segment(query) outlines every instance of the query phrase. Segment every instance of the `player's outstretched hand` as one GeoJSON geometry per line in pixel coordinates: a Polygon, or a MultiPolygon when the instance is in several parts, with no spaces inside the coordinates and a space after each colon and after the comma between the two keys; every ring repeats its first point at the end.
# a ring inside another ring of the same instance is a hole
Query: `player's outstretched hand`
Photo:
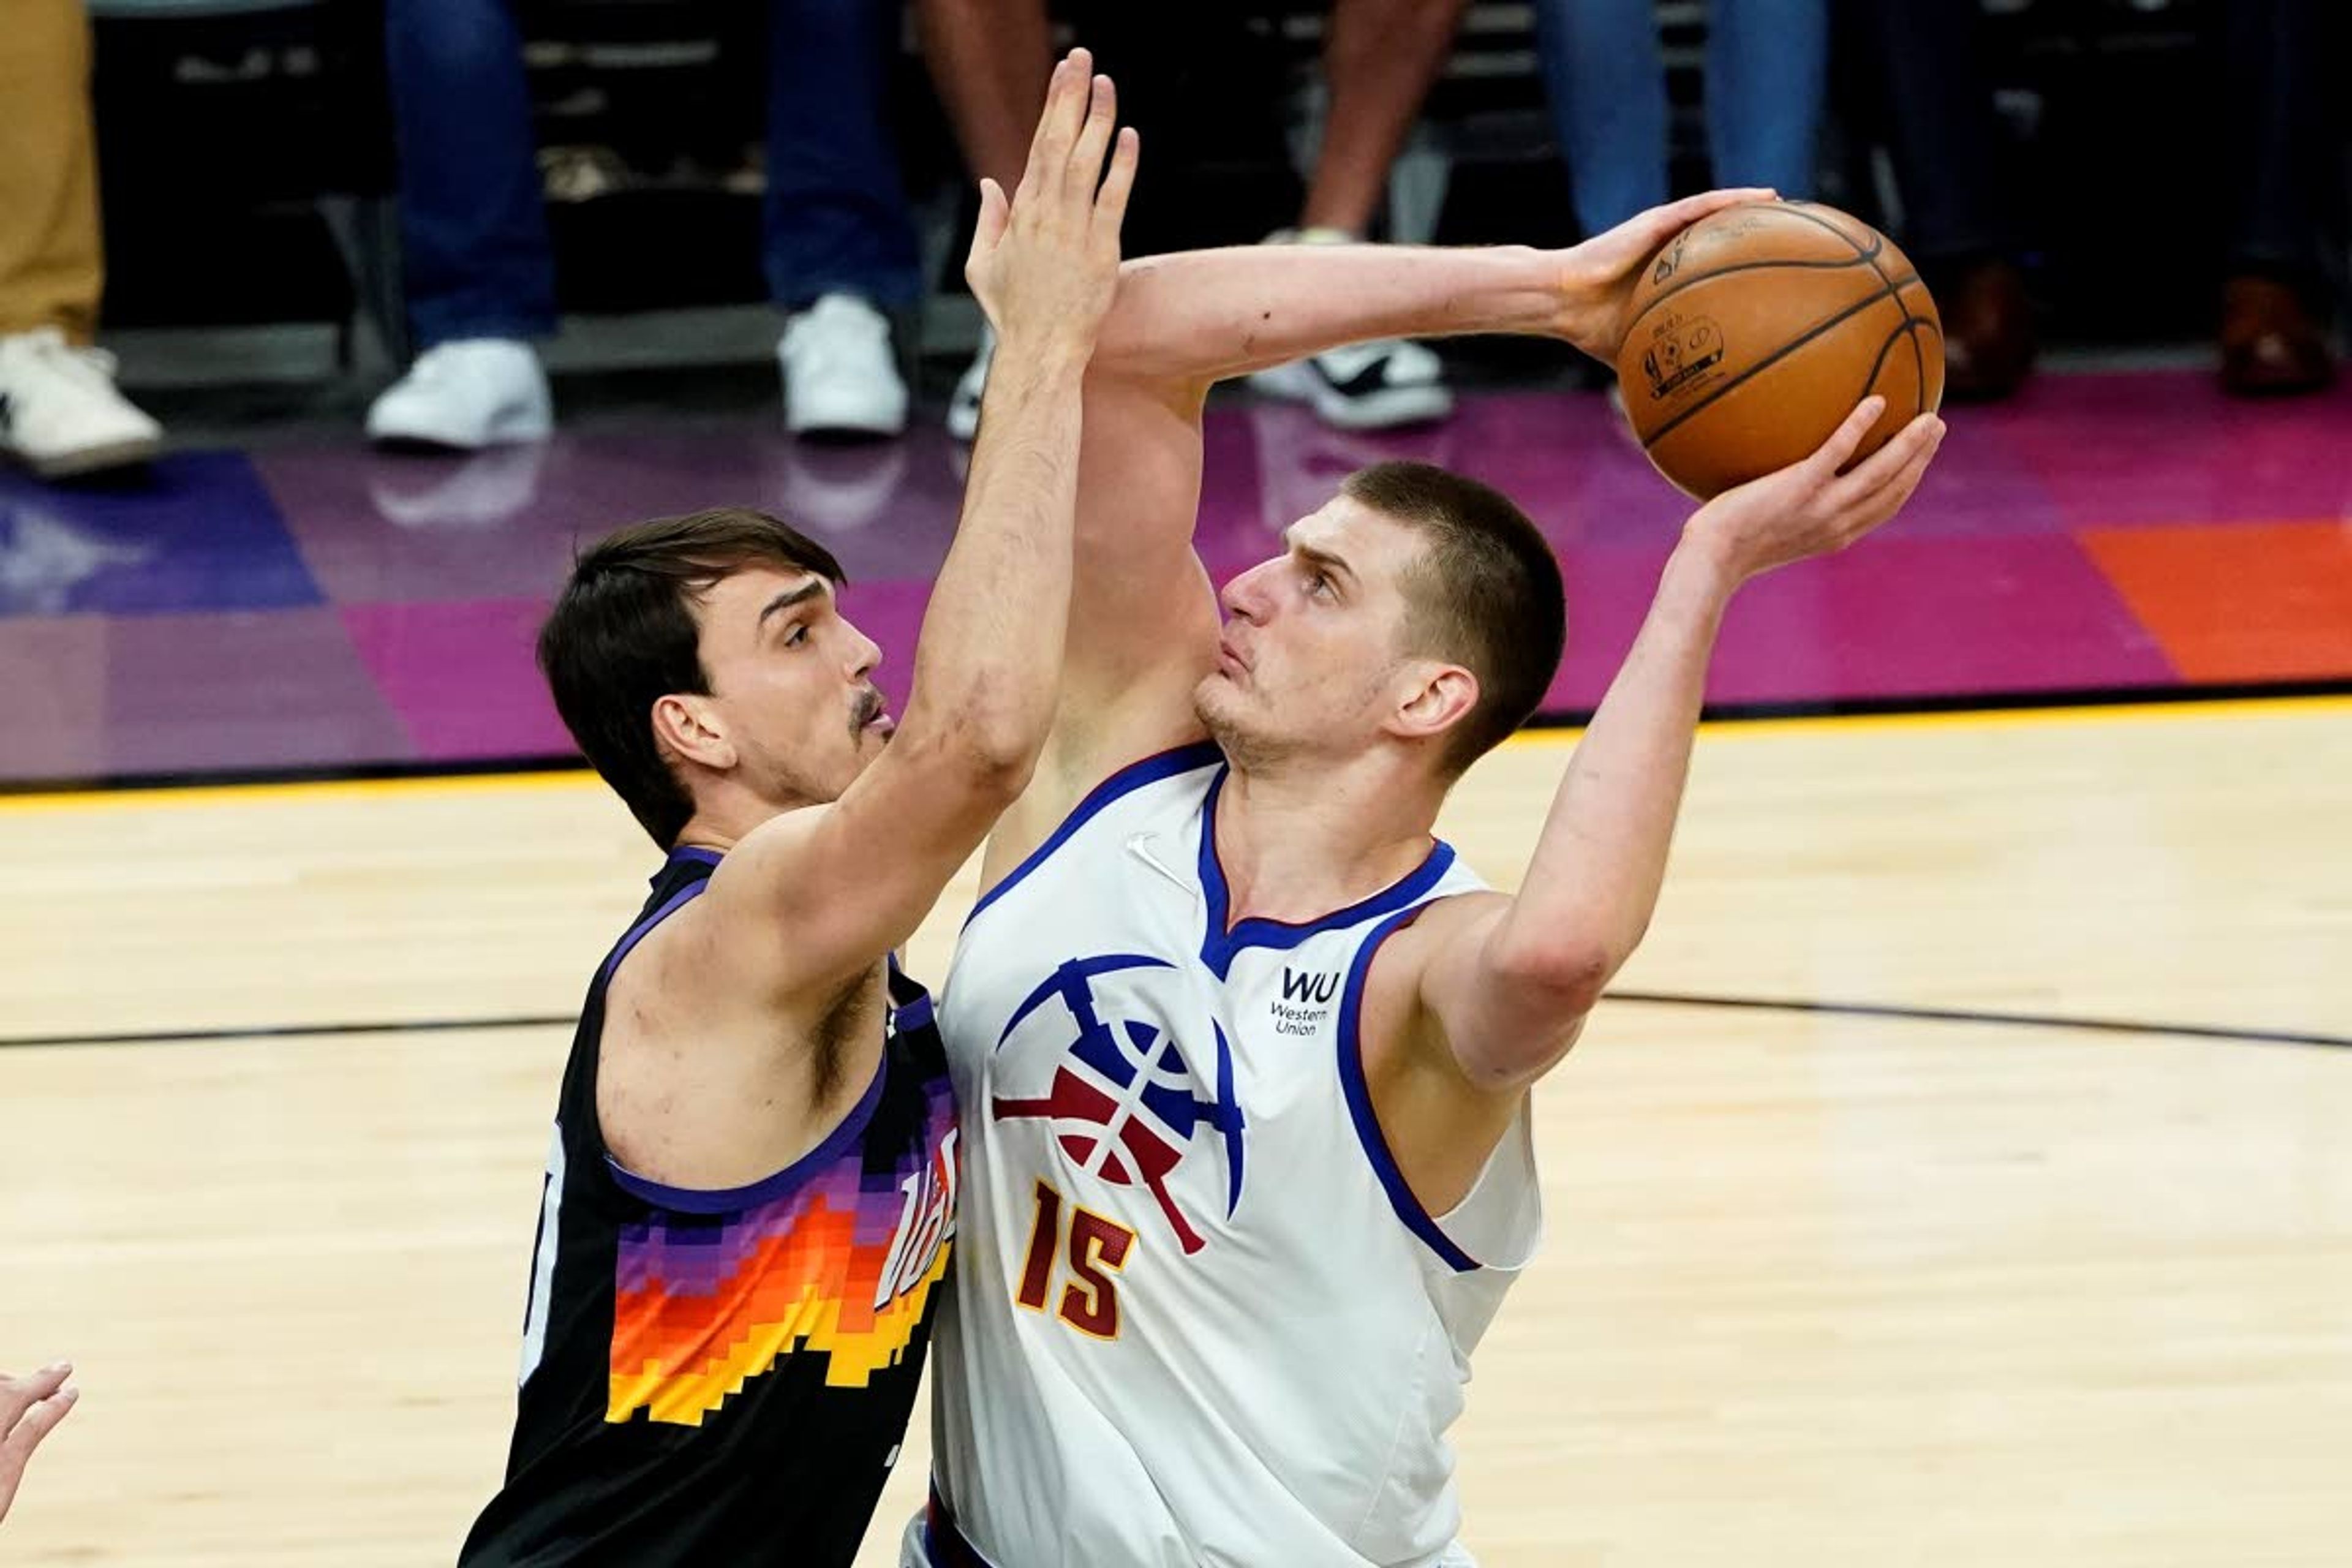
{"type": "Polygon", "coordinates": [[[58,1363],[20,1378],[0,1373],[0,1520],[7,1514],[26,1466],[34,1449],[72,1408],[79,1391],[65,1384],[72,1371],[69,1363],[58,1363]]]}
{"type": "Polygon", "coordinates": [[[1862,463],[1842,473],[1885,408],[1883,397],[1867,397],[1820,449],[1796,464],[1723,493],[1701,508],[1685,524],[1685,538],[1709,550],[1736,584],[1790,563],[1843,549],[1894,517],[1916,488],[1940,444],[1946,426],[1935,415],[1920,415],[1862,463]]]}
{"type": "Polygon", "coordinates": [[[964,273],[1004,347],[1016,349],[1061,349],[1089,356],[1118,284],[1119,232],[1137,168],[1139,139],[1132,128],[1118,132],[1112,148],[1117,99],[1109,78],[1092,73],[1090,54],[1076,48],[1055,67],[1020,185],[1009,199],[993,181],[982,180],[980,218],[964,273]]]}
{"type": "Polygon", "coordinates": [[[1555,334],[1606,363],[1613,363],[1629,322],[1630,305],[1634,288],[1650,258],[1678,233],[1713,213],[1736,205],[1777,199],[1776,192],[1762,188],[1737,188],[1707,192],[1647,210],[1561,253],[1558,289],[1560,304],[1555,334]]]}

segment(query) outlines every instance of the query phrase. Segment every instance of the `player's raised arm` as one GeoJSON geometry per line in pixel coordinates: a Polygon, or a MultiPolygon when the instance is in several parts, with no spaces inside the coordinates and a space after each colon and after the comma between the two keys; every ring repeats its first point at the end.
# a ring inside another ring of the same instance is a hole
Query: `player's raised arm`
{"type": "Polygon", "coordinates": [[[1570,760],[1517,895],[1468,901],[1452,919],[1435,911],[1418,985],[1420,1005],[1465,1079],[1482,1089],[1514,1090],[1546,1070],[1572,1043],[1581,1020],[1643,937],[1656,904],[1685,783],[1708,663],[1725,607],[1742,584],[1781,564],[1843,548],[1895,515],[1917,485],[1942,437],[1941,421],[1924,415],[1849,474],[1839,473],[1885,405],[1875,396],[1865,401],[1822,449],[1801,463],[1716,498],[1690,518],[1635,642],[1570,760]]]}
{"type": "Polygon", "coordinates": [[[1236,247],[1137,259],[1122,268],[1118,297],[1104,326],[1096,361],[1099,372],[1152,383],[1206,384],[1355,342],[1388,337],[1504,333],[1556,336],[1605,361],[1614,355],[1640,268],[1675,234],[1724,207],[1773,197],[1766,189],[1731,189],[1706,193],[1643,212],[1601,236],[1564,251],[1519,247],[1444,247],[1374,245],[1236,247]]]}
{"type": "Polygon", "coordinates": [[[1025,783],[1048,730],[1064,648],[1084,372],[1116,285],[1119,229],[1138,156],[1132,131],[1113,139],[1115,96],[1081,49],[1057,67],[1020,188],[1009,199],[990,182],[966,274],[1000,337],[956,540],[940,572],[918,645],[909,706],[887,750],[830,806],[778,816],[745,838],[712,879],[712,895],[741,898],[784,917],[790,940],[766,948],[782,989],[827,985],[870,965],[910,934],[946,882],[1025,783]]]}
{"type": "Polygon", "coordinates": [[[1191,689],[1214,664],[1220,619],[1210,583],[1192,547],[1202,481],[1203,401],[1214,382],[1360,340],[1490,332],[1558,336],[1602,359],[1614,354],[1639,269],[1670,237],[1713,211],[1772,193],[1731,189],[1654,208],[1572,249],[1249,246],[1151,258],[1127,263],[1088,376],[1078,500],[1076,586],[1071,607],[1062,712],[1035,786],[1000,828],[988,861],[992,880],[1035,846],[1106,772],[1139,756],[1195,737],[1191,689]]]}

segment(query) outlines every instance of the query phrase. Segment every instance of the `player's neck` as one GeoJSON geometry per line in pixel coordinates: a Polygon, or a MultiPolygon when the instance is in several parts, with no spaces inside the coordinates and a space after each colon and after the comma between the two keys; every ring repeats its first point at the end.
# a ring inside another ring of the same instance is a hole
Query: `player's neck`
{"type": "Polygon", "coordinates": [[[747,791],[713,792],[698,800],[696,812],[676,839],[679,847],[695,847],[725,852],[766,823],[813,802],[779,803],[763,799],[747,791]]]}
{"type": "Polygon", "coordinates": [[[1417,792],[1384,773],[1338,771],[1246,773],[1237,767],[1226,777],[1213,829],[1230,898],[1229,919],[1260,918],[1296,922],[1315,919],[1370,896],[1412,873],[1429,855],[1433,815],[1417,792]]]}

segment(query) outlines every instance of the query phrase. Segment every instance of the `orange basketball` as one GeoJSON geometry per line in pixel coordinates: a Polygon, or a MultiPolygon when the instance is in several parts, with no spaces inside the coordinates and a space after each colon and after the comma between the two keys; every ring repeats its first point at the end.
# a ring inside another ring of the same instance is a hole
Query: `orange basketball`
{"type": "Polygon", "coordinates": [[[1812,203],[1748,204],[1716,213],[1680,233],[1652,259],[1634,293],[1632,321],[1615,360],[1627,414],[1652,462],[1677,487],[1702,500],[1798,461],[1817,449],[1864,396],[1875,392],[1888,401],[1855,460],[1875,450],[1918,414],[1938,409],[1944,384],[1943,339],[1936,305],[1910,263],[1886,237],[1843,212],[1812,203]]]}

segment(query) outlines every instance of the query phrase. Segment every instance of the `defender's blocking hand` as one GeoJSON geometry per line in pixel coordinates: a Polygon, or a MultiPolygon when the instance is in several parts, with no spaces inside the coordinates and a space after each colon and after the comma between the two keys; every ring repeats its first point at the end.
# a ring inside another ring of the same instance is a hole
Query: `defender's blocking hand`
{"type": "Polygon", "coordinates": [[[1077,48],[1055,67],[1020,185],[1009,199],[993,181],[982,181],[981,214],[965,276],[1005,347],[1089,353],[1116,290],[1120,258],[1119,232],[1135,174],[1140,142],[1133,128],[1118,132],[1113,147],[1117,94],[1108,77],[1093,74],[1089,52],[1077,48]]]}

